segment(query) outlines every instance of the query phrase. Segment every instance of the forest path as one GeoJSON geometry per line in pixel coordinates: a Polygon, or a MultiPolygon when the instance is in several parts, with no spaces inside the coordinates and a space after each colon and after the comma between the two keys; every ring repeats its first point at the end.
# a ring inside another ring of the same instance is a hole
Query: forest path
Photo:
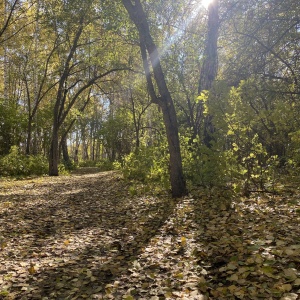
{"type": "Polygon", "coordinates": [[[296,299],[300,292],[300,190],[276,196],[255,195],[250,199],[229,199],[227,191],[215,190],[210,192],[198,191],[192,196],[175,201],[164,194],[146,193],[146,188],[140,185],[136,187],[124,181],[118,172],[91,173],[86,168],[70,176],[48,177],[25,180],[0,182],[0,299],[144,299],[148,300],[173,299],[296,299]]]}
{"type": "Polygon", "coordinates": [[[81,167],[79,168],[78,168],[73,171],[72,172],[73,175],[82,175],[91,174],[100,173],[101,171],[101,169],[97,167],[81,167]]]}

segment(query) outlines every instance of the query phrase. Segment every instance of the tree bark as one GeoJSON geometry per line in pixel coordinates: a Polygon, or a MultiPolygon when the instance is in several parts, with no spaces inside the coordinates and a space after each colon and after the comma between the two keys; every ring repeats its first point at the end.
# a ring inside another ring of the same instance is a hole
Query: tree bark
{"type": "MultiPolygon", "coordinates": [[[[198,87],[198,94],[200,95],[203,90],[210,90],[215,79],[217,75],[218,65],[218,42],[220,22],[219,17],[219,0],[213,0],[209,6],[208,10],[207,33],[204,52],[202,66],[201,66],[199,82],[198,87]]],[[[204,119],[203,141],[206,146],[210,147],[211,135],[214,131],[214,127],[212,123],[213,116],[209,115],[204,117],[203,110],[204,112],[204,105],[201,101],[197,108],[196,119],[195,123],[196,123],[194,134],[194,138],[200,134],[201,123],[204,119]]]]}
{"type": "Polygon", "coordinates": [[[64,135],[62,139],[61,137],[60,147],[62,152],[63,160],[66,166],[69,167],[70,167],[72,163],[69,155],[67,143],[67,135],[64,135]]]}
{"type": "Polygon", "coordinates": [[[152,38],[147,18],[142,6],[140,0],[134,0],[134,5],[131,0],[122,0],[125,7],[128,12],[131,19],[135,24],[139,33],[140,41],[140,45],[149,93],[152,101],[160,106],[162,110],[164,123],[166,131],[170,156],[170,178],[172,193],[172,197],[180,197],[187,194],[187,189],[183,174],[182,163],[178,130],[177,117],[173,101],[165,80],[165,76],[161,66],[160,59],[157,47],[152,38]],[[156,96],[149,65],[147,59],[149,56],[155,80],[160,96],[156,96]]]}
{"type": "Polygon", "coordinates": [[[201,69],[200,77],[199,79],[198,94],[200,94],[202,90],[209,90],[212,86],[212,84],[215,79],[217,75],[218,63],[218,41],[220,21],[219,18],[219,0],[213,0],[211,4],[209,5],[208,10],[207,33],[204,54],[204,58],[201,69]]]}
{"type": "Polygon", "coordinates": [[[58,172],[59,152],[59,129],[57,119],[56,117],[53,123],[52,136],[50,149],[49,158],[49,175],[52,176],[59,176],[58,172]]]}
{"type": "Polygon", "coordinates": [[[32,138],[32,121],[33,123],[31,116],[29,115],[27,127],[27,134],[26,149],[25,151],[26,155],[30,155],[31,153],[30,149],[32,138]]]}

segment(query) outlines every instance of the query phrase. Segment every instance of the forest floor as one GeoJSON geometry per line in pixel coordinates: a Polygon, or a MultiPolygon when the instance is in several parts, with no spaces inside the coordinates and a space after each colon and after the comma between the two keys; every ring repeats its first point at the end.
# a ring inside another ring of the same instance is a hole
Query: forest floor
{"type": "Polygon", "coordinates": [[[278,194],[253,193],[250,198],[231,198],[227,190],[193,191],[190,196],[174,201],[166,193],[124,181],[118,172],[81,172],[68,176],[35,178],[23,180],[0,180],[0,299],[123,299],[127,300],[194,299],[274,299],[291,300],[300,299],[300,191],[295,183],[289,187],[282,185],[278,194]]]}

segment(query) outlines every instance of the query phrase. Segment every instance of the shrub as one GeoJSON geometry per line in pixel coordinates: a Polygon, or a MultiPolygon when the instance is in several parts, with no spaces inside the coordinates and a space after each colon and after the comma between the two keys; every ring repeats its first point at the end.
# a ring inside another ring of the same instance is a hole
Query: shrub
{"type": "Polygon", "coordinates": [[[65,169],[65,170],[70,171],[76,170],[77,166],[74,161],[73,159],[66,160],[62,159],[60,163],[64,165],[65,169]]]}
{"type": "Polygon", "coordinates": [[[0,160],[0,174],[4,176],[18,176],[39,175],[46,174],[48,170],[48,163],[46,158],[40,155],[36,156],[28,156],[21,154],[17,146],[12,146],[9,155],[3,156],[0,160]]]}
{"type": "Polygon", "coordinates": [[[96,167],[97,161],[93,160],[86,160],[84,161],[80,161],[79,166],[80,167],[96,167]]]}
{"type": "Polygon", "coordinates": [[[108,160],[103,159],[101,160],[93,161],[91,160],[83,161],[79,163],[79,166],[82,167],[95,167],[99,168],[100,171],[106,171],[113,170],[114,168],[114,163],[108,160]]]}
{"type": "Polygon", "coordinates": [[[101,171],[109,171],[114,169],[114,163],[110,162],[112,161],[106,160],[100,160],[98,161],[97,161],[96,165],[100,170],[101,171]]]}
{"type": "Polygon", "coordinates": [[[182,155],[184,172],[187,180],[190,185],[211,186],[218,186],[225,185],[227,177],[226,170],[226,161],[223,152],[218,150],[215,144],[210,149],[204,145],[199,145],[196,143],[191,146],[185,141],[182,148],[182,155]]]}
{"type": "Polygon", "coordinates": [[[165,187],[169,187],[168,162],[168,155],[165,147],[161,145],[160,147],[151,146],[147,147],[145,146],[141,147],[136,151],[131,153],[125,157],[123,162],[122,169],[123,174],[126,179],[142,181],[143,182],[155,182],[161,184],[165,187]]]}

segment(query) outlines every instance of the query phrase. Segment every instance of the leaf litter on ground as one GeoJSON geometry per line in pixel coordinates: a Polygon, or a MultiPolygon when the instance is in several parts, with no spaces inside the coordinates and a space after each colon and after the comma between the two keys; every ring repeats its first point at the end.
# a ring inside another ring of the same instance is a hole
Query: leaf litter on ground
{"type": "Polygon", "coordinates": [[[17,181],[0,181],[0,299],[152,299],[202,299],[298,299],[300,291],[300,193],[296,188],[292,194],[283,192],[279,195],[253,194],[251,198],[233,198],[226,190],[218,189],[208,192],[199,188],[183,199],[172,200],[167,193],[151,193],[148,188],[125,182],[117,172],[89,173],[51,178],[47,177],[17,181]]]}

